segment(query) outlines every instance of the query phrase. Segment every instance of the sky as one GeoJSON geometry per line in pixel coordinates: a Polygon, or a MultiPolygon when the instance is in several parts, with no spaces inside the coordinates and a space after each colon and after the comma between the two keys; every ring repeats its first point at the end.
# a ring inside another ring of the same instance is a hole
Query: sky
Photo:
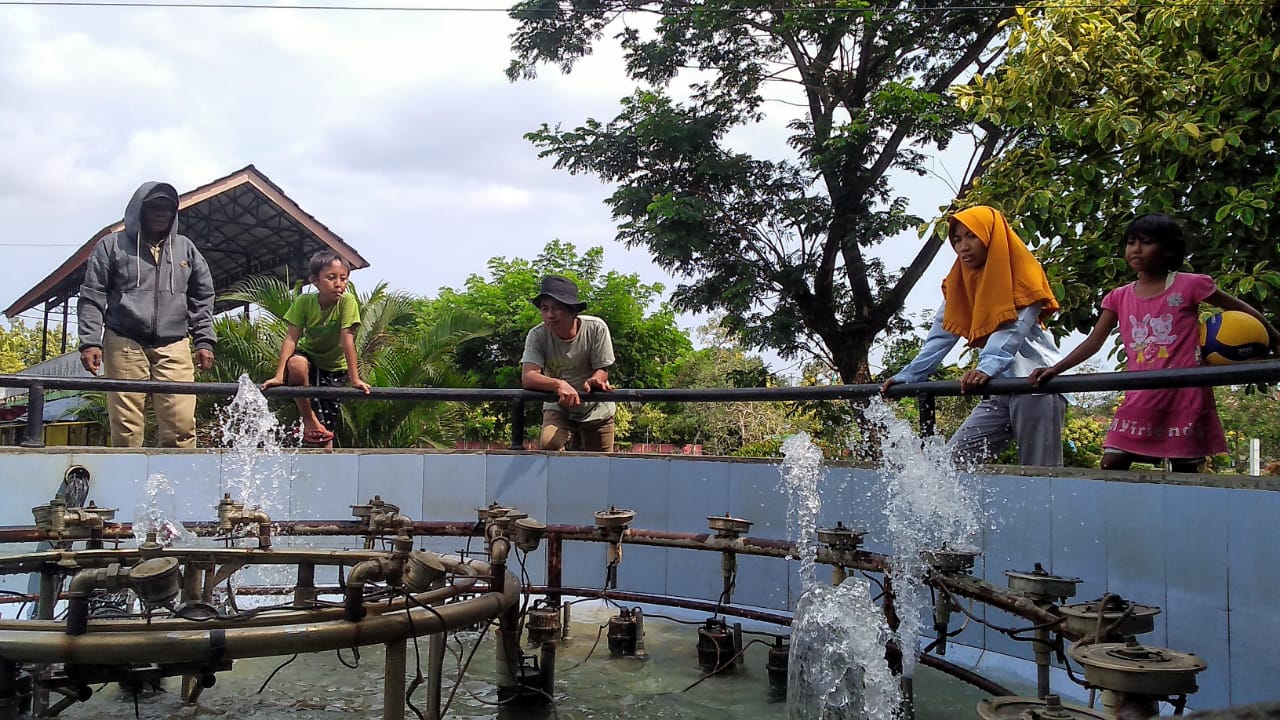
{"type": "MultiPolygon", "coordinates": [[[[545,67],[535,81],[507,82],[511,22],[501,0],[466,0],[446,4],[472,10],[410,11],[32,6],[0,4],[0,245],[11,270],[0,274],[0,299],[6,307],[47,275],[99,229],[118,220],[132,191],[145,180],[168,181],[184,192],[252,163],[299,204],[358,250],[372,265],[352,276],[364,288],[380,281],[415,295],[434,296],[441,287],[460,288],[470,274],[484,274],[490,257],[531,258],[551,239],[605,249],[605,265],[672,288],[676,283],[641,250],[629,250],[614,240],[615,226],[603,201],[612,189],[596,179],[555,170],[522,135],[544,124],[575,126],[590,117],[609,120],[636,85],[626,78],[618,49],[605,42],[569,75],[545,67]]],[[[917,214],[931,218],[949,199],[967,156],[937,158],[936,177],[902,179],[896,186],[917,214]]],[[[732,135],[736,148],[766,157],[786,157],[786,123],[800,110],[775,102],[760,125],[732,135]]],[[[945,247],[907,301],[910,311],[932,310],[941,299],[939,284],[953,260],[945,247]]],[[[908,263],[921,243],[913,233],[886,243],[881,254],[892,269],[908,263]]],[[[680,325],[691,331],[707,319],[683,314],[680,325]]],[[[794,367],[766,354],[776,371],[794,371],[794,367]]],[[[37,321],[38,309],[23,316],[37,321]]]]}

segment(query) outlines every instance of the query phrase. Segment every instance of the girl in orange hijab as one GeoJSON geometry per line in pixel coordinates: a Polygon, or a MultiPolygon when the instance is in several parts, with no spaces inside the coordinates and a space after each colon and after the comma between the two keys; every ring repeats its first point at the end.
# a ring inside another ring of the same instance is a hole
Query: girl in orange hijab
{"type": "MultiPolygon", "coordinates": [[[[991,378],[1025,377],[1047,360],[1052,364],[1061,354],[1041,321],[1060,308],[1040,264],[999,211],[985,205],[961,210],[949,219],[949,240],[958,257],[942,286],[944,299],[921,350],[909,364],[883,384],[882,391],[899,382],[924,382],[961,338],[978,350],[978,367],[966,371],[960,380],[962,392],[974,392],[984,387],[991,378]]],[[[995,456],[1016,439],[1022,465],[1062,466],[1062,430],[1066,401],[1060,394],[1022,394],[985,397],[948,443],[955,458],[965,462],[982,462],[995,456]]]]}

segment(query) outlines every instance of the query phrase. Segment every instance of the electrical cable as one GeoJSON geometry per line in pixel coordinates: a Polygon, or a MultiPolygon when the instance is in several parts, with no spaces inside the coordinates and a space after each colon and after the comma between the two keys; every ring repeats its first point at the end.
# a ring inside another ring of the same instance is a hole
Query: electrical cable
{"type": "Polygon", "coordinates": [[[751,646],[756,644],[767,645],[763,640],[751,640],[739,651],[723,663],[701,677],[683,689],[679,693],[687,692],[711,677],[719,673],[734,663],[740,657],[744,655],[751,646]]]}
{"type": "Polygon", "coordinates": [[[598,645],[599,641],[605,630],[608,626],[605,624],[599,626],[598,632],[596,638],[586,656],[576,664],[562,671],[563,672],[568,672],[573,670],[587,662],[592,656],[598,645]]]}
{"type": "Polygon", "coordinates": [[[458,677],[451,692],[440,713],[441,718],[447,717],[449,708],[451,705],[456,694],[458,687],[462,684],[465,673],[474,657],[476,651],[483,640],[489,629],[493,624],[492,617],[478,635],[475,643],[473,644],[465,662],[459,669],[458,677]]]}
{"type": "Polygon", "coordinates": [[[276,675],[282,669],[293,662],[298,658],[298,654],[296,652],[293,656],[275,668],[266,678],[258,689],[256,694],[261,694],[276,675]]]}
{"type": "Polygon", "coordinates": [[[341,653],[341,648],[334,650],[340,663],[344,666],[350,669],[357,669],[359,666],[360,655],[358,646],[356,646],[351,648],[354,658],[354,663],[348,664],[343,657],[341,653]]]}
{"type": "MultiPolygon", "coordinates": [[[[407,707],[414,712],[419,720],[426,720],[425,716],[412,702],[412,695],[424,680],[421,669],[421,659],[418,638],[411,611],[410,601],[417,600],[406,590],[404,594],[407,600],[404,605],[406,616],[410,629],[410,637],[412,638],[415,652],[415,677],[406,688],[404,701],[407,707]]],[[[445,632],[444,619],[438,612],[418,601],[418,605],[431,611],[442,623],[441,632],[445,632]]]]}

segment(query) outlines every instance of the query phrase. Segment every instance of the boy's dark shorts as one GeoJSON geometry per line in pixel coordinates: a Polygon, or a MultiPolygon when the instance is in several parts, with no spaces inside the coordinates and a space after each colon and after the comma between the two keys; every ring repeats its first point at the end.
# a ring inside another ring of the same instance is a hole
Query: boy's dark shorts
{"type": "MultiPolygon", "coordinates": [[[[321,387],[346,387],[348,375],[346,371],[334,372],[320,369],[314,360],[303,352],[294,354],[307,360],[309,369],[309,383],[314,386],[321,387]]],[[[328,430],[336,434],[341,424],[341,416],[339,402],[336,398],[312,398],[311,402],[316,415],[328,430]]]]}

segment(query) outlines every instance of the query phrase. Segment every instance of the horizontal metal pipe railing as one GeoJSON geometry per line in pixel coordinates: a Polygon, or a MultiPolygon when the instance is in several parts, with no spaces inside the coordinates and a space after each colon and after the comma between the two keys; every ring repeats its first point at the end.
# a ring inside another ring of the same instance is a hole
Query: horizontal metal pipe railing
{"type": "MultiPolygon", "coordinates": [[[[983,393],[1010,394],[1053,392],[1087,392],[1280,382],[1280,359],[1228,365],[1145,371],[1061,375],[1036,388],[1021,377],[990,380],[983,393]]],[[[645,389],[617,388],[606,395],[613,401],[656,402],[687,402],[836,400],[869,397],[880,393],[879,383],[794,387],[683,389],[645,389]]],[[[282,386],[264,391],[269,398],[315,397],[360,400],[479,401],[556,401],[556,394],[517,389],[373,387],[368,395],[355,388],[282,386]]],[[[0,387],[57,390],[110,391],[228,396],[238,392],[238,383],[185,382],[0,374],[0,387]]],[[[958,380],[895,384],[887,393],[888,397],[962,395],[958,380]]]]}
{"type": "MultiPolygon", "coordinates": [[[[1003,394],[1099,392],[1280,382],[1280,360],[1267,360],[1233,365],[1148,371],[1061,375],[1035,388],[1024,378],[994,379],[981,390],[985,394],[1003,394]]],[[[405,400],[427,402],[507,402],[511,410],[511,450],[524,448],[524,403],[556,401],[556,394],[516,389],[374,387],[366,394],[355,388],[281,386],[265,391],[269,398],[311,397],[351,400],[405,400]]],[[[237,383],[208,383],[0,374],[0,387],[26,388],[30,394],[23,447],[42,447],[44,394],[50,390],[106,391],[230,396],[239,391],[237,383]]],[[[874,396],[882,392],[879,384],[856,384],[796,387],[693,389],[616,389],[607,395],[608,400],[626,402],[741,402],[849,400],[874,396]]],[[[895,384],[885,394],[891,398],[953,396],[964,395],[957,380],[895,384]]],[[[932,434],[932,403],[922,403],[921,424],[926,434],[932,434]]]]}

